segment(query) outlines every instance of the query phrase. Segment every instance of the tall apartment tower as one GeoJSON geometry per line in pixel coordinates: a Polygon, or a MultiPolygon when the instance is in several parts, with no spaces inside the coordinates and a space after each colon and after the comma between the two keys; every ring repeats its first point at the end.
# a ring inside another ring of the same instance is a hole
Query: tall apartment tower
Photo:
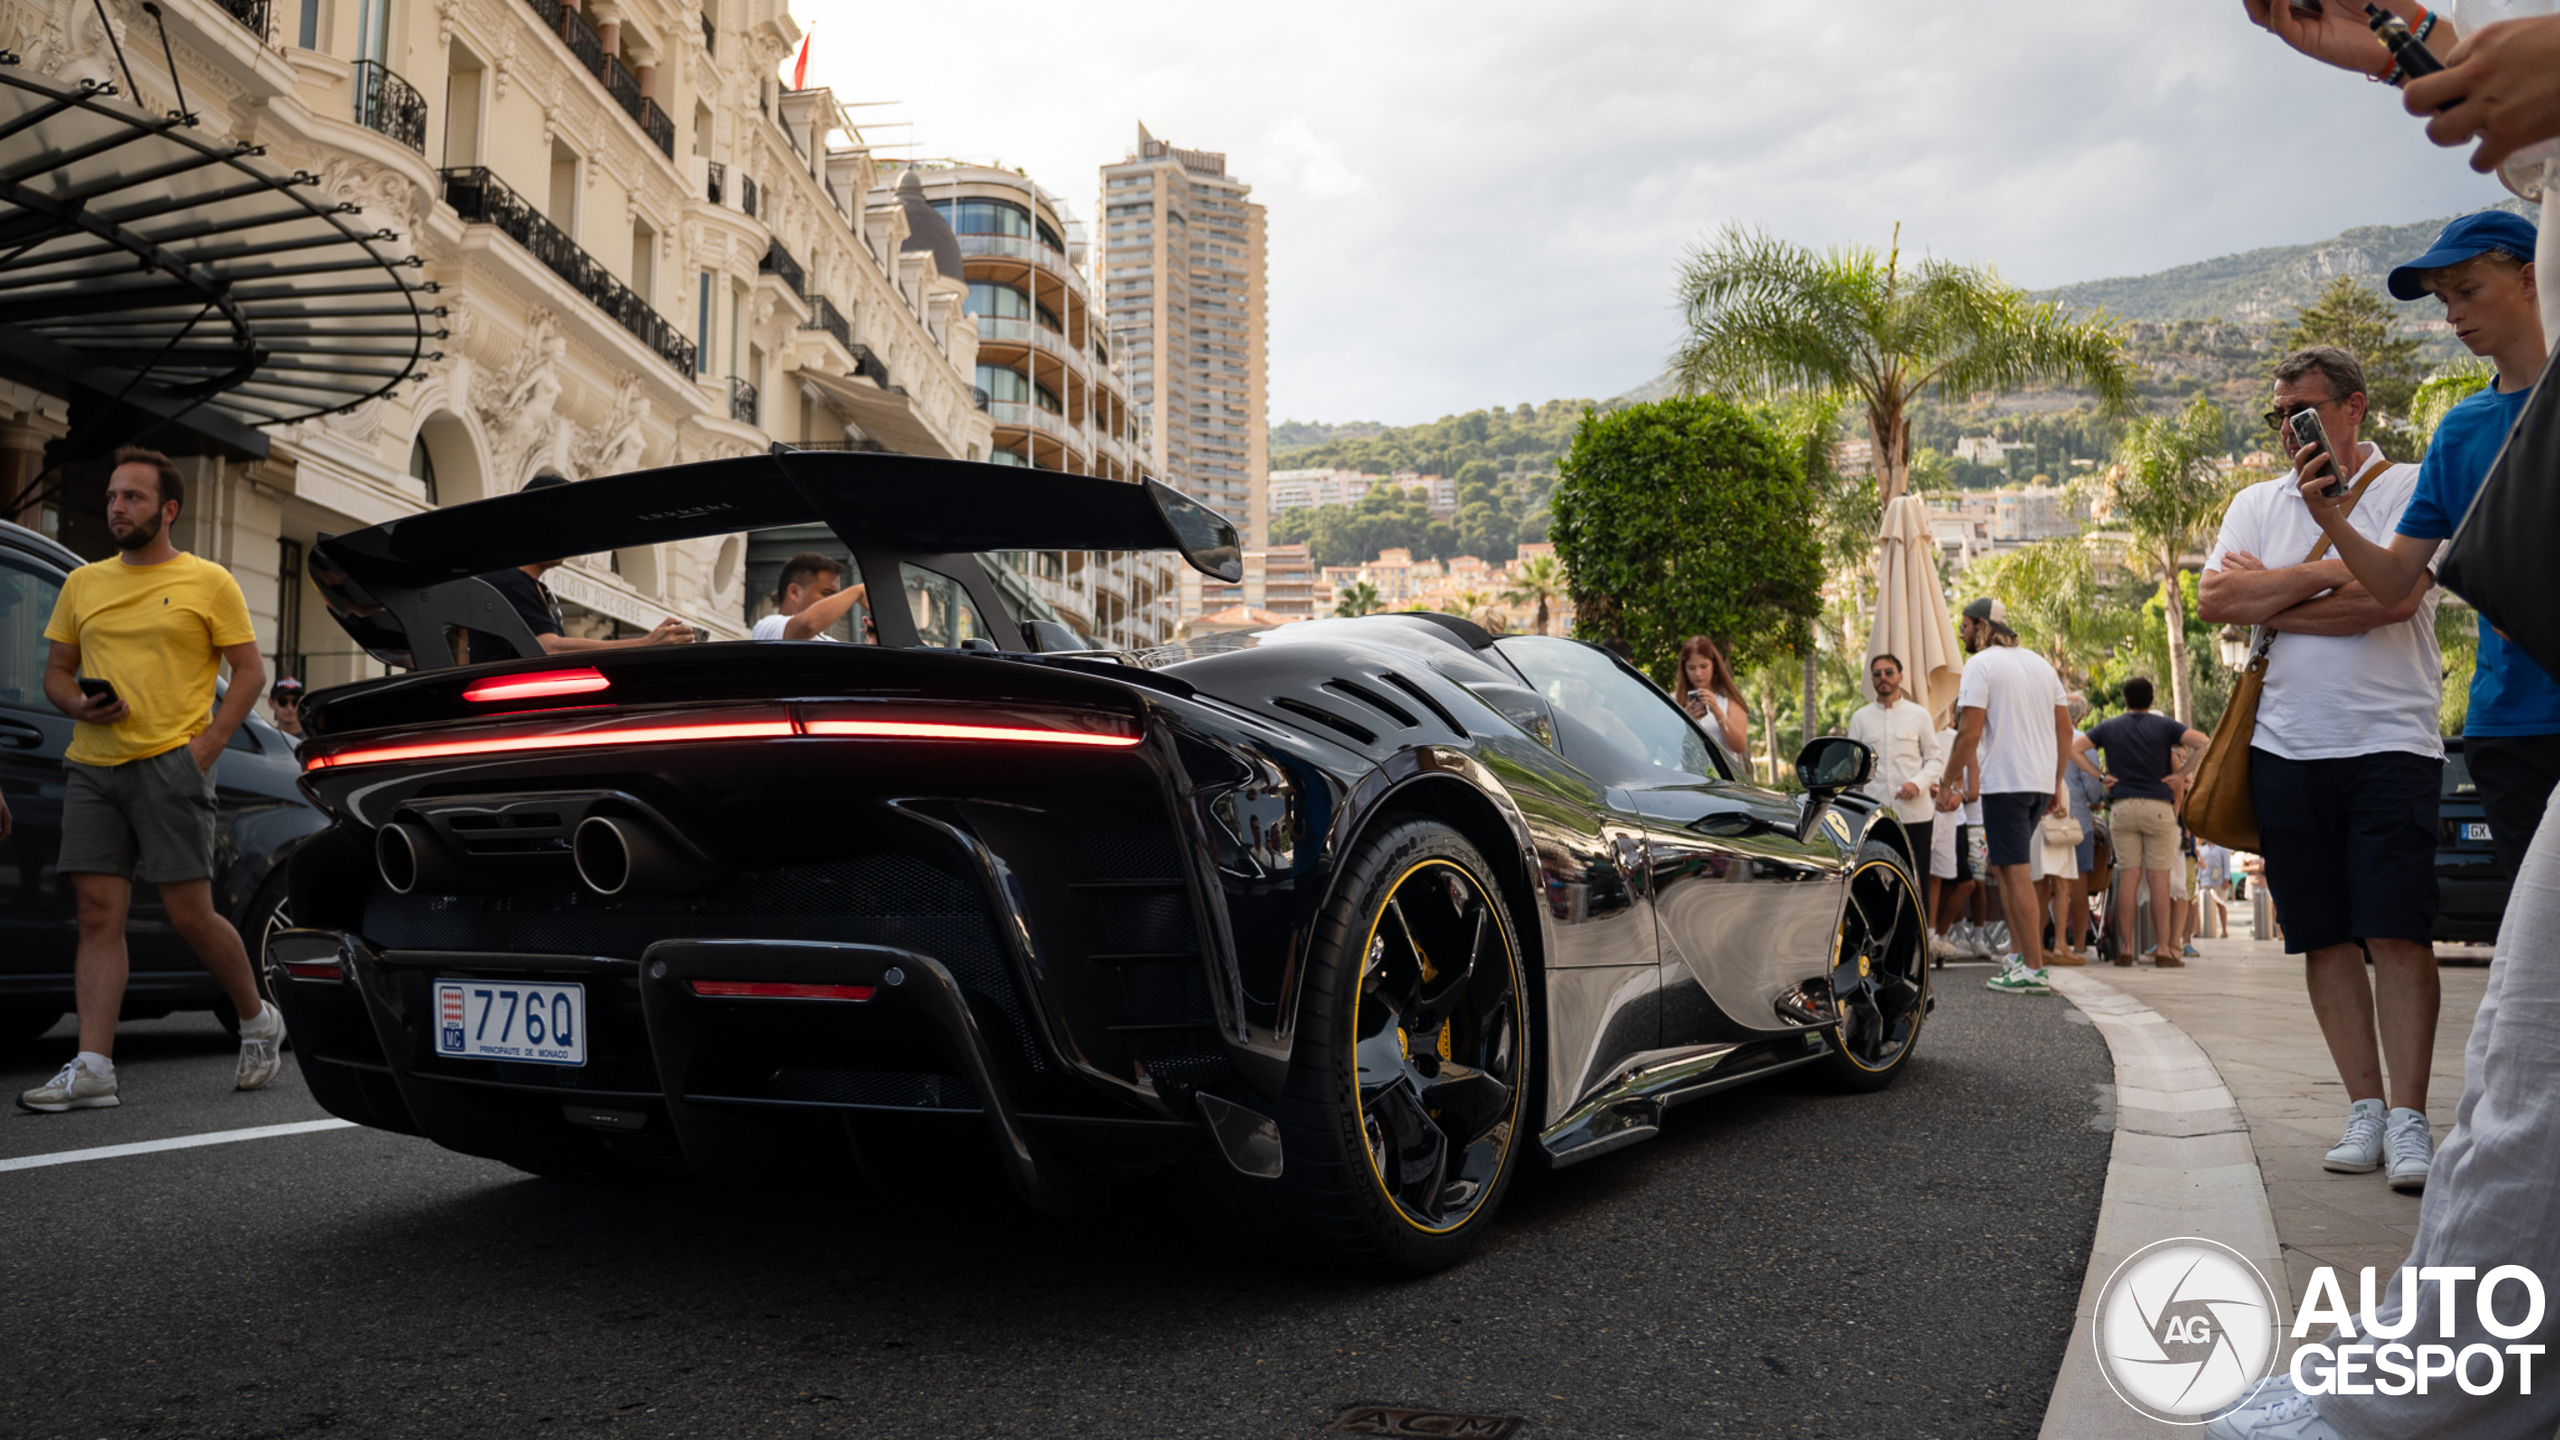
{"type": "Polygon", "coordinates": [[[1124,161],[1103,167],[1100,212],[1105,309],[1110,338],[1126,364],[1132,403],[1151,413],[1150,456],[1156,474],[1228,516],[1245,532],[1247,548],[1263,548],[1267,527],[1267,312],[1265,207],[1250,201],[1251,187],[1227,173],[1224,154],[1174,147],[1156,139],[1140,124],[1136,148],[1124,161]]]}

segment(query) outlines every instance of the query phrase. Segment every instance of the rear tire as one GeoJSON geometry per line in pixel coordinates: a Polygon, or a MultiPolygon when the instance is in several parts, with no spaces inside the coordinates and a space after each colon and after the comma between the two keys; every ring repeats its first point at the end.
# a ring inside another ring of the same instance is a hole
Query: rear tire
{"type": "MultiPolygon", "coordinates": [[[[252,968],[253,980],[263,1003],[274,1004],[266,963],[266,947],[276,933],[293,927],[285,875],[280,867],[264,883],[242,915],[239,931],[252,968]]],[[[239,1033],[240,1018],[227,996],[217,998],[211,1010],[218,1023],[236,1039],[239,1033]]],[[[289,1035],[283,1048],[292,1049],[289,1035]]]]}
{"type": "Polygon", "coordinates": [[[1299,1007],[1291,1071],[1278,1111],[1285,1161],[1278,1180],[1233,1180],[1254,1230],[1288,1237],[1310,1258],[1371,1273],[1421,1274],[1447,1267],[1469,1254],[1490,1224],[1530,1142],[1534,1036],[1516,932],[1486,859],[1460,833],[1436,821],[1415,819],[1392,825],[1355,850],[1315,928],[1299,1007]]]}
{"type": "Polygon", "coordinates": [[[1840,926],[1831,985],[1843,1021],[1827,1033],[1828,1056],[1822,1067],[1834,1089],[1852,1092],[1874,1092],[1889,1086],[1912,1055],[1928,1012],[1930,976],[1927,927],[1910,870],[1899,850],[1872,839],[1861,848],[1852,871],[1840,926]]]}

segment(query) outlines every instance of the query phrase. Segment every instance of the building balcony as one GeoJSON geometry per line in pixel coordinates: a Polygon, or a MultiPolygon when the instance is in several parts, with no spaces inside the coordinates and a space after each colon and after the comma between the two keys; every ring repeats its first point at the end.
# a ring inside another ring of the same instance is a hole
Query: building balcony
{"type": "Polygon", "coordinates": [[[760,198],[758,184],[752,176],[741,172],[739,179],[740,209],[750,217],[758,217],[760,198]]]}
{"type": "Polygon", "coordinates": [[[799,327],[804,330],[823,330],[830,334],[849,352],[852,348],[849,323],[828,297],[821,294],[809,297],[812,311],[811,318],[799,327]]]}
{"type": "Polygon", "coordinates": [[[212,0],[215,5],[238,21],[262,41],[269,35],[271,20],[271,0],[212,0]]]}
{"type": "Polygon", "coordinates": [[[724,204],[728,184],[727,167],[723,162],[705,160],[705,198],[712,204],[724,204]]]}
{"type": "Polygon", "coordinates": [[[797,260],[779,240],[770,240],[765,254],[758,265],[760,273],[774,276],[787,286],[794,295],[806,299],[808,293],[805,272],[797,260]]]}
{"type": "Polygon", "coordinates": [[[1075,276],[1064,254],[1032,238],[989,234],[961,234],[956,237],[963,257],[980,256],[1000,257],[1038,264],[1062,276],[1075,276]]]}
{"type": "Polygon", "coordinates": [[[466,222],[490,224],[501,231],[684,375],[695,372],[695,344],[485,167],[442,170],[445,202],[466,222]]]}
{"type": "Polygon", "coordinates": [[[732,376],[729,381],[728,407],[731,420],[751,426],[758,425],[758,393],[756,387],[740,378],[732,376]]]}
{"type": "Polygon", "coordinates": [[[559,0],[524,0],[539,20],[566,45],[579,64],[589,71],[667,158],[674,159],[674,126],[671,118],[650,98],[640,94],[637,81],[617,58],[605,51],[600,35],[581,13],[559,0]]]}
{"type": "Polygon", "coordinates": [[[857,343],[851,346],[855,361],[853,373],[869,379],[883,390],[897,389],[891,382],[888,369],[869,346],[857,343]]]}
{"type": "Polygon", "coordinates": [[[363,59],[354,65],[355,117],[357,123],[397,141],[423,156],[428,120],[428,103],[405,79],[378,62],[363,59]]]}
{"type": "Polygon", "coordinates": [[[1027,429],[1042,434],[1063,438],[1068,428],[1063,417],[1037,405],[1019,401],[991,401],[987,409],[996,426],[1003,428],[1027,429]]]}

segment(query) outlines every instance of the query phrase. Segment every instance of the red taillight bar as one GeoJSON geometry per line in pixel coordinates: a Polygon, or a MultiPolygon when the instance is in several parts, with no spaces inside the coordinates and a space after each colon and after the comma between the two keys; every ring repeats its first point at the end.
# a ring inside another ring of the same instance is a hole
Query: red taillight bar
{"type": "Polygon", "coordinates": [[[893,738],[1045,744],[1121,748],[1141,744],[1140,735],[968,723],[877,720],[817,719],[805,721],[702,722],[528,735],[492,735],[479,738],[351,748],[309,758],[307,768],[584,748],[611,745],[796,737],[893,738]]]}
{"type": "Polygon", "coordinates": [[[821,719],[806,721],[804,728],[809,735],[997,741],[1115,747],[1139,745],[1139,736],[961,723],[821,719]]]}
{"type": "Polygon", "coordinates": [[[482,680],[469,685],[463,693],[466,701],[477,703],[517,700],[600,691],[609,687],[610,681],[592,666],[573,669],[515,674],[482,680]]]}
{"type": "Polygon", "coordinates": [[[289,975],[297,979],[321,981],[341,981],[345,978],[343,964],[338,960],[333,958],[326,960],[297,962],[287,961],[284,967],[289,975]]]}
{"type": "Polygon", "coordinates": [[[353,748],[310,758],[307,768],[316,769],[342,765],[556,750],[630,744],[790,737],[797,732],[788,719],[745,722],[707,722],[536,735],[500,735],[461,740],[353,748]]]}
{"type": "Polygon", "coordinates": [[[862,1002],[872,1000],[876,990],[874,986],[837,984],[707,980],[698,979],[687,982],[693,993],[703,998],[809,1000],[862,1002]]]}

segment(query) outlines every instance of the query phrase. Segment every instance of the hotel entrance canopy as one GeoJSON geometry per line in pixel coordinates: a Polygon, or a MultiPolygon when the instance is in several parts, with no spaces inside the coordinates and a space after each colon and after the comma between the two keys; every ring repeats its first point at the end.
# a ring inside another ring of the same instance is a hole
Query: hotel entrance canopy
{"type": "Polygon", "coordinates": [[[357,207],[317,195],[315,176],[274,167],[259,148],[199,133],[190,116],[149,114],[106,86],[31,74],[0,53],[0,371],[71,402],[71,434],[54,449],[57,464],[96,458],[121,442],[255,458],[268,453],[264,429],[354,407],[386,394],[430,359],[442,316],[400,236],[352,220],[357,207]]]}

